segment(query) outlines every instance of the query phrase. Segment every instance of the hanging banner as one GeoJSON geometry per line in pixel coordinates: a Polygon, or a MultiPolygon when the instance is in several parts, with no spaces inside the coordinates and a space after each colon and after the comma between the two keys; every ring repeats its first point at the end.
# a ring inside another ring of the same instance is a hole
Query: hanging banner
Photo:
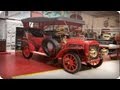
{"type": "Polygon", "coordinates": [[[70,16],[68,11],[43,11],[43,16],[46,17],[52,18],[57,17],[69,17],[70,16]]]}

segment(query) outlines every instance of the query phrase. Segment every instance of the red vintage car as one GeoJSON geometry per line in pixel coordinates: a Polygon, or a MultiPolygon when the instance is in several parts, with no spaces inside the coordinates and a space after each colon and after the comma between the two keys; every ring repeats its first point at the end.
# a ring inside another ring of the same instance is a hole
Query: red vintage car
{"type": "Polygon", "coordinates": [[[31,18],[23,19],[22,21],[24,25],[24,29],[27,33],[26,32],[24,39],[21,41],[23,41],[22,46],[22,52],[24,57],[28,59],[32,57],[33,53],[36,53],[49,58],[51,60],[56,60],[62,64],[65,71],[66,71],[73,74],[74,73],[78,72],[81,68],[82,63],[83,64],[86,64],[87,66],[95,68],[100,66],[102,64],[103,60],[99,51],[99,44],[97,41],[93,40],[88,40],[82,37],[78,36],[76,36],[75,31],[74,32],[75,27],[81,27],[85,24],[84,21],[80,20],[76,20],[68,18],[58,17],[60,18],[52,18],[38,17],[34,17],[36,18],[31,18]]]}

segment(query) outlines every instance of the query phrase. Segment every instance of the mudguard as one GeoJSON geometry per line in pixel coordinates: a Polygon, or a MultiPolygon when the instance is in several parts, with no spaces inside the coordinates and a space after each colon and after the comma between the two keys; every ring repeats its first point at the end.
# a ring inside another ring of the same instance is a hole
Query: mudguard
{"type": "Polygon", "coordinates": [[[30,49],[31,53],[33,51],[35,51],[35,46],[31,43],[33,42],[25,40],[23,41],[22,42],[22,48],[26,45],[28,45],[30,49]]]}

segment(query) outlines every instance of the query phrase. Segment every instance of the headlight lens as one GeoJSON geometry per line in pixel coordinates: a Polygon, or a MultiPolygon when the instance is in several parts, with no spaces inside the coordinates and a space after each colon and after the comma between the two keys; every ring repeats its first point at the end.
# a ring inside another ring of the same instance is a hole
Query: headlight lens
{"type": "Polygon", "coordinates": [[[90,58],[96,58],[98,55],[98,46],[90,46],[90,51],[89,52],[90,58]]]}
{"type": "Polygon", "coordinates": [[[108,49],[104,48],[102,49],[101,50],[101,54],[104,55],[108,55],[109,51],[108,49]]]}
{"type": "Polygon", "coordinates": [[[103,34],[103,39],[108,40],[110,40],[111,36],[110,34],[103,34]]]}

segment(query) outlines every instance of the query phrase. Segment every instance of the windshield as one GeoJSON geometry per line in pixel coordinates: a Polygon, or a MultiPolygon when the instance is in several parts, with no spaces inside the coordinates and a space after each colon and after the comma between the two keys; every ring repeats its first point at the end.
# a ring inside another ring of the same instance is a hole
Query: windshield
{"type": "MultiPolygon", "coordinates": [[[[51,31],[54,32],[55,36],[57,36],[61,37],[65,35],[66,35],[70,38],[79,38],[83,40],[85,40],[86,39],[84,33],[82,29],[82,25],[76,26],[78,25],[74,26],[76,25],[67,25],[66,23],[63,25],[54,25],[44,26],[44,31],[49,31],[47,32],[51,31]]],[[[52,34],[52,36],[53,36],[53,35],[52,34]]]]}

